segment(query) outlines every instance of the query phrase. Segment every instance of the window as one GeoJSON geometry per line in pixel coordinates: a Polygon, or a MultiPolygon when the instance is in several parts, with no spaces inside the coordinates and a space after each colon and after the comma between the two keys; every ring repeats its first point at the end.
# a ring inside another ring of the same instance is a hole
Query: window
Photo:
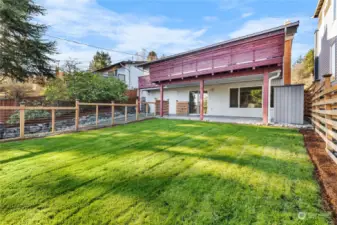
{"type": "Polygon", "coordinates": [[[230,89],[230,108],[238,108],[239,104],[238,98],[239,99],[238,95],[239,93],[239,89],[237,88],[232,88],[234,89],[230,89]]]}
{"type": "Polygon", "coordinates": [[[331,47],[331,58],[330,56],[331,60],[331,71],[330,71],[332,75],[333,78],[335,78],[336,74],[336,44],[333,44],[331,47]]]}
{"type": "Polygon", "coordinates": [[[250,87],[248,88],[236,88],[230,89],[230,107],[233,108],[239,108],[237,107],[244,108],[261,108],[262,106],[262,87],[250,87]]]}
{"type": "Polygon", "coordinates": [[[116,76],[116,71],[109,71],[108,73],[109,77],[113,77],[116,76]]]}
{"type": "Polygon", "coordinates": [[[274,87],[271,87],[271,90],[270,99],[271,97],[270,102],[270,107],[273,108],[274,108],[274,87]]]}
{"type": "Polygon", "coordinates": [[[262,87],[251,87],[247,88],[240,88],[240,108],[261,108],[262,106],[262,87]]]}
{"type": "Polygon", "coordinates": [[[125,82],[125,75],[123,74],[118,74],[118,79],[125,82]]]}

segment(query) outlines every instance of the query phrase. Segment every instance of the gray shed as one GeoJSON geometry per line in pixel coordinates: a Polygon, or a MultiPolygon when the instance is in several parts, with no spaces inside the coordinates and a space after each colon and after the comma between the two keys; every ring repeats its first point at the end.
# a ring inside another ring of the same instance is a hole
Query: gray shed
{"type": "Polygon", "coordinates": [[[304,124],[304,85],[289,85],[287,86],[275,86],[274,89],[274,122],[282,124],[304,124]]]}

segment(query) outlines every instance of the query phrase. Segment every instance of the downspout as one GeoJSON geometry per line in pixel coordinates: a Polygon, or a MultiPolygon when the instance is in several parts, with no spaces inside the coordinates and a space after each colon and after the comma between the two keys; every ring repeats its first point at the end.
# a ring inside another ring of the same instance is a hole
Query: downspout
{"type": "Polygon", "coordinates": [[[281,75],[281,70],[278,70],[273,73],[277,72],[275,73],[277,73],[277,75],[270,77],[269,80],[268,89],[269,91],[268,96],[269,94],[268,99],[268,124],[270,123],[271,119],[270,113],[271,109],[271,86],[272,80],[279,78],[281,75]]]}

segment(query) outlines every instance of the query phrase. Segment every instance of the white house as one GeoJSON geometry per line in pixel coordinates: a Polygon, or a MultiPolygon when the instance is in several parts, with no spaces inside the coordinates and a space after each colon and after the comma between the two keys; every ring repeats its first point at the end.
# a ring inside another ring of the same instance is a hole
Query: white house
{"type": "Polygon", "coordinates": [[[103,68],[95,71],[95,73],[99,73],[103,75],[105,77],[115,77],[123,81],[127,84],[129,90],[137,89],[138,87],[138,77],[143,75],[143,70],[136,66],[142,63],[144,63],[144,61],[133,61],[129,60],[127,61],[121,61],[108,66],[108,67],[103,68]]]}
{"type": "MultiPolygon", "coordinates": [[[[292,42],[300,22],[286,24],[282,26],[223,42],[163,58],[155,61],[144,63],[140,65],[145,72],[139,79],[140,98],[142,102],[156,102],[161,105],[156,107],[157,112],[162,116],[166,114],[171,115],[198,115],[202,121],[205,115],[209,117],[214,116],[245,117],[261,119],[265,124],[271,121],[274,114],[274,86],[291,85],[291,58],[292,42]]],[[[303,113],[303,106],[297,110],[303,113]]],[[[282,107],[291,109],[296,107],[282,107]]],[[[153,105],[151,111],[155,110],[153,105]]]]}
{"type": "Polygon", "coordinates": [[[318,19],[318,28],[315,33],[315,80],[322,79],[322,75],[329,74],[333,74],[332,79],[336,80],[337,68],[336,66],[337,62],[336,60],[337,56],[336,45],[337,47],[337,0],[319,0],[313,17],[318,19]]]}

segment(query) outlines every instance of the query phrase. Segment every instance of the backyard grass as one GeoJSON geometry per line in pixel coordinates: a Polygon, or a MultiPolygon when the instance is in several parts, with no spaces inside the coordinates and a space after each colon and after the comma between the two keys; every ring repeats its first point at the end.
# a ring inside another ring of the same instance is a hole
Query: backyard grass
{"type": "Polygon", "coordinates": [[[303,144],[303,137],[295,130],[265,127],[157,119],[117,127],[19,142],[0,143],[0,224],[183,224],[330,224],[330,217],[323,209],[318,185],[313,176],[313,168],[303,144]]]}

